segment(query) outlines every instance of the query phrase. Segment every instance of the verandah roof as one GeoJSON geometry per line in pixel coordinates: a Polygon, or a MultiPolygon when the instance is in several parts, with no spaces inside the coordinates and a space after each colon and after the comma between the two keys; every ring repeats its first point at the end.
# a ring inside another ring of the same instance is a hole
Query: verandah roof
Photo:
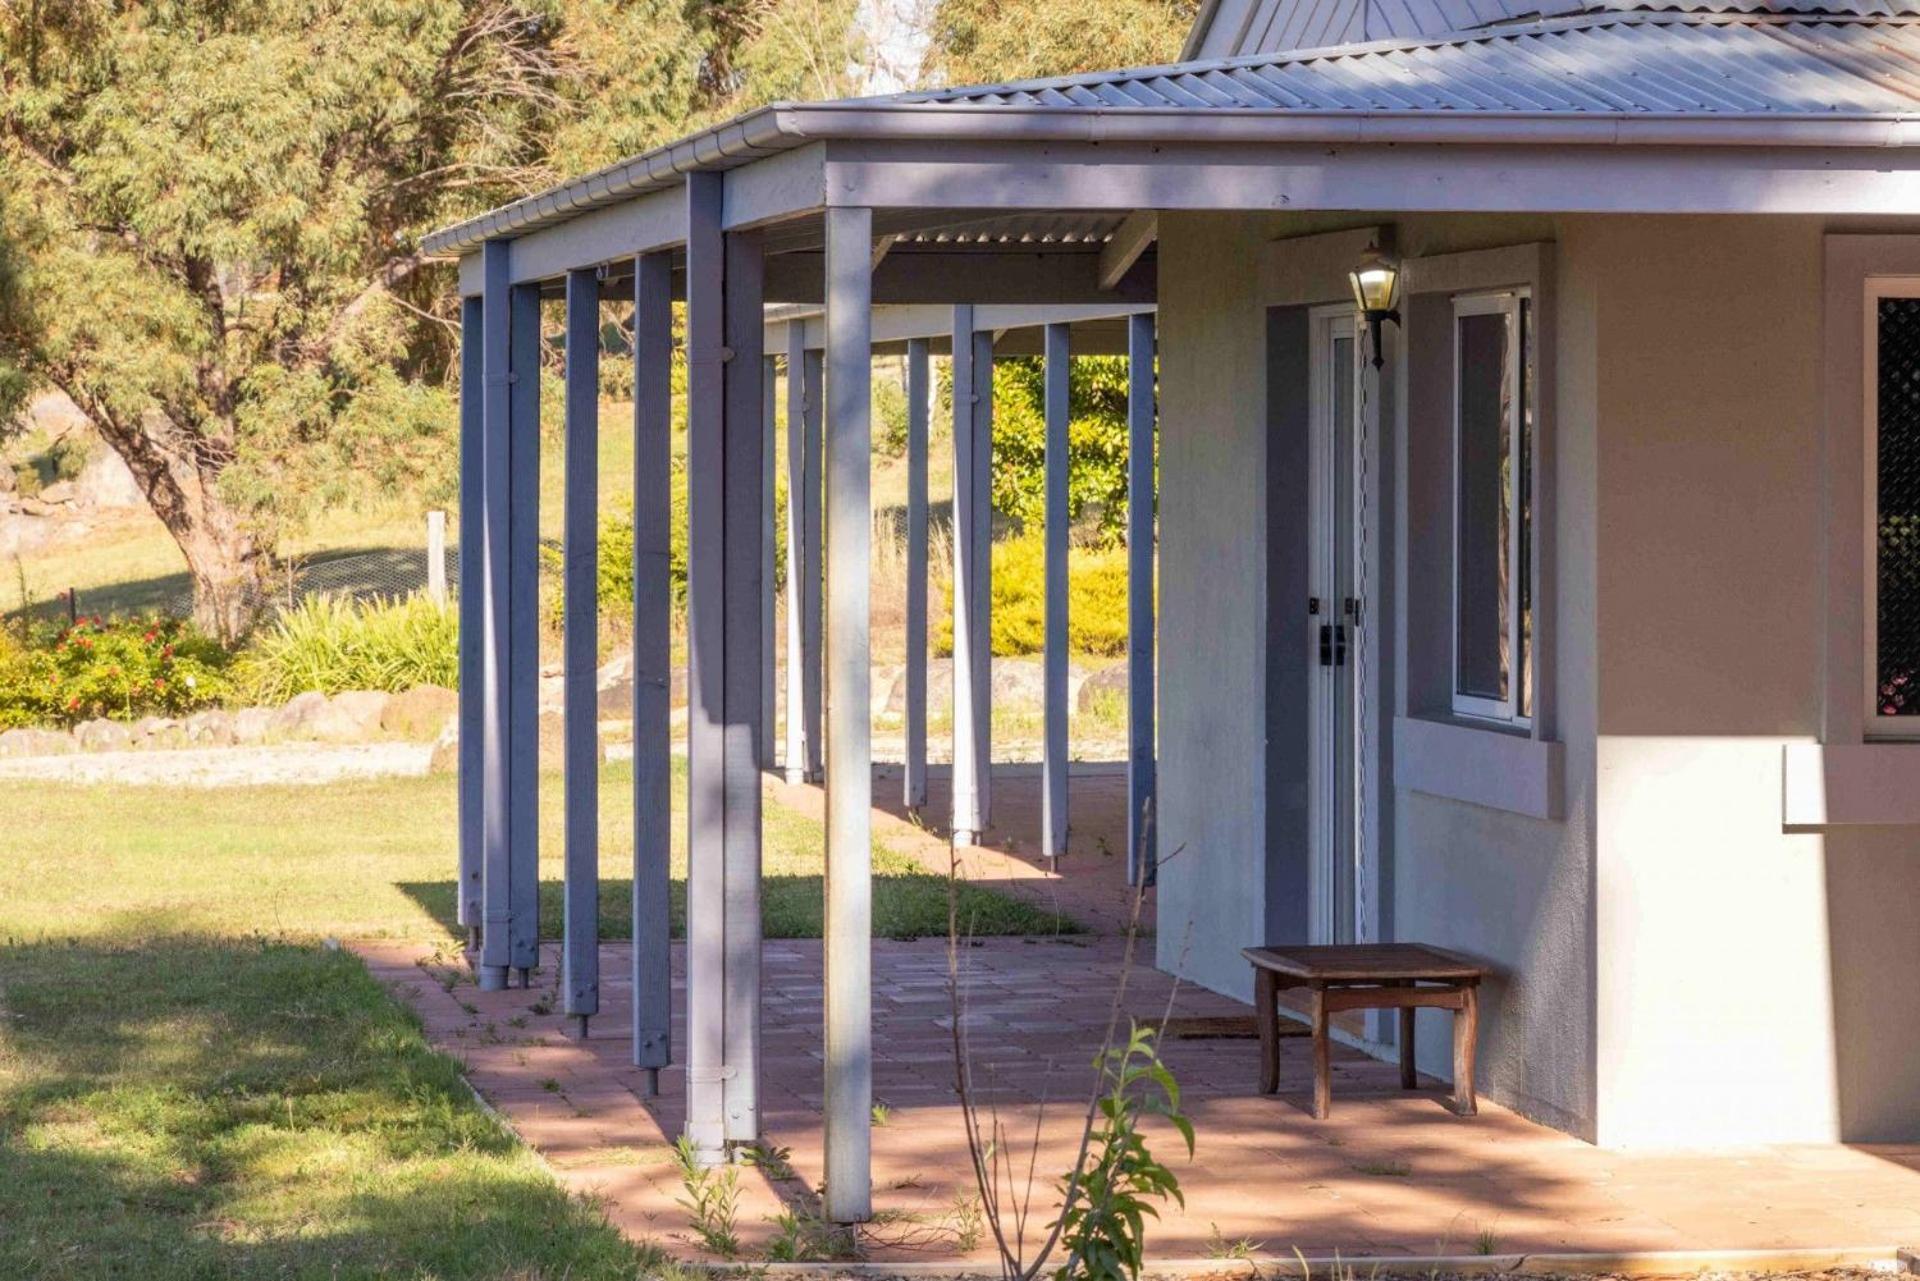
{"type": "Polygon", "coordinates": [[[1902,147],[1920,139],[1920,18],[1607,11],[1415,40],[1397,40],[967,88],[810,104],[779,103],[434,233],[423,245],[429,253],[465,253],[490,236],[522,234],[622,200],[677,185],[689,171],[723,171],[820,141],[1359,142],[1444,142],[1902,147]]]}

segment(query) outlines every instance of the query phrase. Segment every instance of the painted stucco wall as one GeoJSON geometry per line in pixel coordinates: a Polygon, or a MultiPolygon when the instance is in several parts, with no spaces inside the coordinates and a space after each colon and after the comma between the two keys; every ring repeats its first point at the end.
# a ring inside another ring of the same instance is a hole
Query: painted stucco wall
{"type": "Polygon", "coordinates": [[[1820,736],[1826,637],[1821,436],[1822,226],[1813,220],[1593,219],[1594,248],[1615,266],[1600,284],[1598,859],[1600,1140],[1612,1144],[1920,1137],[1920,1062],[1907,1043],[1920,1010],[1920,986],[1895,978],[1911,965],[1897,906],[1920,901],[1920,841],[1912,832],[1786,833],[1781,827],[1782,745],[1820,736]]]}
{"type": "Polygon", "coordinates": [[[1238,949],[1260,939],[1264,931],[1265,827],[1263,698],[1265,687],[1265,321],[1253,298],[1254,273],[1248,269],[1263,239],[1249,219],[1168,215],[1159,251],[1160,433],[1160,760],[1157,844],[1163,862],[1156,899],[1158,965],[1216,990],[1251,999],[1251,981],[1238,949]]]}

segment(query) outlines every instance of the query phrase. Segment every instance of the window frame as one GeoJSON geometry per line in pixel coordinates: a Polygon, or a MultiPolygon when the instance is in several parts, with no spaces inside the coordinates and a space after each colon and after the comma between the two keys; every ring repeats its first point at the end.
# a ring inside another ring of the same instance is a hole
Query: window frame
{"type": "Polygon", "coordinates": [[[1886,716],[1879,712],[1878,600],[1879,512],[1879,303],[1886,298],[1920,299],[1920,275],[1868,276],[1864,283],[1863,315],[1862,508],[1862,685],[1863,738],[1874,740],[1920,740],[1920,716],[1886,716]]]}
{"type": "MultiPolygon", "coordinates": [[[[1528,472],[1538,471],[1538,442],[1531,450],[1521,448],[1527,428],[1526,399],[1538,393],[1528,377],[1529,351],[1535,340],[1526,318],[1532,307],[1533,290],[1530,285],[1459,293],[1452,296],[1450,345],[1451,503],[1449,682],[1452,712],[1459,717],[1530,732],[1534,717],[1520,711],[1520,693],[1537,662],[1525,662],[1525,630],[1521,604],[1538,550],[1523,549],[1523,543],[1537,541],[1531,522],[1521,520],[1519,459],[1525,458],[1528,472]],[[1497,699],[1462,692],[1460,687],[1461,501],[1462,390],[1461,379],[1461,320],[1467,316],[1500,315],[1507,318],[1515,355],[1509,366],[1507,441],[1508,457],[1517,460],[1506,483],[1506,500],[1513,515],[1508,546],[1504,549],[1508,573],[1508,641],[1510,658],[1506,697],[1497,699]]],[[[1537,493],[1537,476],[1529,475],[1527,489],[1537,493]]]]}

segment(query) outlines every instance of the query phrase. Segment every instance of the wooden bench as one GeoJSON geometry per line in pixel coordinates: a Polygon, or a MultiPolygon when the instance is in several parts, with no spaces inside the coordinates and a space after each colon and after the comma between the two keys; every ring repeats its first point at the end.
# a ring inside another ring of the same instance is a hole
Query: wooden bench
{"type": "Polygon", "coordinates": [[[1454,1111],[1463,1116],[1477,1112],[1474,1078],[1478,987],[1486,968],[1463,957],[1420,944],[1294,946],[1247,948],[1242,953],[1254,966],[1256,1018],[1261,1050],[1260,1092],[1272,1095],[1278,1088],[1278,995],[1283,990],[1305,987],[1310,991],[1314,1070],[1313,1116],[1318,1120],[1329,1116],[1331,1097],[1328,1023],[1332,1015],[1343,1010],[1398,1009],[1401,1088],[1416,1088],[1413,1029],[1415,1009],[1426,1007],[1454,1010],[1454,1111]]]}

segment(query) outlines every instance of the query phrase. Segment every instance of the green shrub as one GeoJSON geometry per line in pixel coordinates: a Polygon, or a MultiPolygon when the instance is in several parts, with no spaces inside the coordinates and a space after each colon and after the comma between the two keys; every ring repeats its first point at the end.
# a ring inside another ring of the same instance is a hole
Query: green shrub
{"type": "MultiPolygon", "coordinates": [[[[1069,551],[1068,635],[1070,652],[1095,656],[1124,656],[1127,645],[1127,555],[1124,548],[1074,548],[1069,551]]],[[[1031,655],[1044,651],[1044,542],[1040,535],[1032,534],[1000,541],[993,546],[991,635],[992,651],[997,656],[1031,655]]],[[[939,620],[933,640],[936,653],[946,657],[953,651],[951,614],[939,620]]]]}
{"type": "Polygon", "coordinates": [[[149,715],[180,716],[224,700],[229,693],[228,654],[216,643],[178,619],[89,617],[68,626],[30,625],[0,643],[0,727],[34,724],[70,724],[101,717],[130,720],[149,715]]]}
{"type": "MultiPolygon", "coordinates": [[[[1076,525],[1091,514],[1098,541],[1106,546],[1125,542],[1128,437],[1127,418],[1128,361],[1123,357],[1087,356],[1072,359],[1069,374],[1069,517],[1076,525]]],[[[1044,523],[1045,365],[1039,358],[1020,357],[996,360],[993,419],[992,499],[994,508],[1030,531],[1044,523]]]]}
{"type": "Polygon", "coordinates": [[[403,599],[364,601],[311,595],[257,633],[240,660],[237,676],[250,700],[278,703],[308,690],[332,694],[350,689],[397,692],[424,683],[456,688],[459,674],[457,613],[421,594],[403,599]]]}

